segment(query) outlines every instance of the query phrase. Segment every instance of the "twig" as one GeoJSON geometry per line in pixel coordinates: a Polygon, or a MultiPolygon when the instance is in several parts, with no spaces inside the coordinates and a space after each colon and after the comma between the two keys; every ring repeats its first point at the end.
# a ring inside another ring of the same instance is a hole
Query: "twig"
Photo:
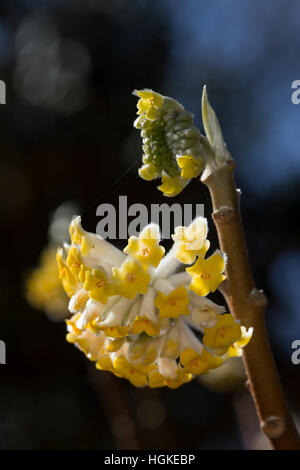
{"type": "Polygon", "coordinates": [[[249,388],[254,401],[260,422],[261,429],[269,439],[274,449],[300,449],[300,439],[284,397],[279,377],[270,347],[265,324],[264,311],[267,304],[267,300],[263,292],[256,289],[251,271],[240,213],[239,200],[240,196],[234,182],[233,173],[235,165],[232,159],[222,166],[216,169],[203,179],[203,183],[209,188],[213,206],[213,219],[216,226],[221,249],[228,257],[226,268],[227,284],[225,294],[225,299],[233,315],[247,327],[254,327],[253,338],[244,350],[243,357],[249,384],[249,388]]]}

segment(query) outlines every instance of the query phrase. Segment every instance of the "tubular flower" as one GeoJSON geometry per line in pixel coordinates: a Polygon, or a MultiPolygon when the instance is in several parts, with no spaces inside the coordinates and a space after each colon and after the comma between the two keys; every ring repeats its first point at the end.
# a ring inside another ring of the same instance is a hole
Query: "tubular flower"
{"type": "Polygon", "coordinates": [[[124,250],[124,253],[130,255],[141,264],[142,267],[146,272],[150,266],[157,267],[159,263],[165,252],[165,249],[161,246],[159,244],[160,235],[156,225],[154,224],[150,224],[144,229],[143,229],[138,238],[133,236],[128,239],[128,244],[124,250]]]}
{"type": "Polygon", "coordinates": [[[155,165],[151,163],[147,163],[149,164],[144,164],[139,170],[139,174],[141,177],[142,178],[147,181],[151,181],[154,179],[159,177],[159,172],[158,174],[155,165]]]}
{"type": "Polygon", "coordinates": [[[28,302],[36,308],[45,311],[46,313],[51,319],[58,320],[66,318],[68,312],[67,303],[67,297],[62,286],[58,271],[56,259],[56,249],[52,247],[48,247],[42,252],[39,265],[30,275],[26,281],[26,294],[28,302]]]}
{"type": "Polygon", "coordinates": [[[113,273],[112,278],[116,285],[115,289],[116,293],[131,299],[135,297],[137,293],[144,294],[147,292],[150,279],[150,275],[147,273],[145,273],[141,266],[133,259],[129,259],[124,262],[120,268],[113,267],[113,273]]]}
{"type": "Polygon", "coordinates": [[[189,372],[195,375],[206,374],[212,369],[216,368],[222,365],[223,362],[221,358],[216,356],[211,353],[204,347],[199,355],[196,351],[190,348],[181,353],[180,360],[184,367],[184,370],[189,372]]]}
{"type": "Polygon", "coordinates": [[[240,339],[232,344],[231,345],[228,350],[226,354],[226,357],[238,357],[242,356],[242,348],[246,346],[249,342],[253,334],[253,329],[252,327],[247,330],[245,326],[241,326],[241,331],[242,335],[240,339]]]}
{"type": "Polygon", "coordinates": [[[219,366],[231,355],[237,354],[250,338],[230,314],[224,314],[224,308],[191,290],[189,272],[177,272],[183,257],[176,257],[179,243],[184,243],[183,252],[192,246],[193,259],[197,256],[196,266],[199,260],[209,262],[205,268],[214,278],[213,289],[225,277],[219,273],[224,269],[224,259],[218,252],[218,259],[212,262],[203,258],[206,245],[207,228],[205,219],[197,218],[190,226],[181,228],[185,238],[180,241],[176,231],[173,248],[164,256],[164,249],[159,245],[160,237],[159,228],[154,224],[147,225],[138,237],[131,237],[123,253],[99,236],[85,231],[81,226],[80,217],[72,221],[70,229],[71,245],[65,244],[63,250],[59,248],[57,256],[61,281],[70,298],[69,310],[72,315],[67,321],[67,340],[79,348],[90,360],[95,362],[97,369],[110,371],[118,377],[126,378],[135,386],[164,387],[175,388],[192,380],[195,375],[204,374],[219,366]],[[193,234],[193,230],[199,231],[199,239],[193,234]],[[200,336],[192,331],[200,331],[200,336]]]}
{"type": "Polygon", "coordinates": [[[176,256],[181,262],[186,264],[190,264],[194,262],[197,256],[203,258],[208,250],[210,245],[209,241],[206,239],[208,230],[207,224],[207,220],[202,217],[198,217],[187,227],[176,227],[175,233],[172,237],[175,242],[176,248],[177,246],[176,256]]]}
{"type": "Polygon", "coordinates": [[[164,98],[160,94],[156,93],[151,90],[143,90],[141,91],[135,91],[135,94],[140,98],[137,104],[138,111],[137,114],[142,116],[144,113],[148,120],[156,120],[158,111],[164,103],[164,98]]]}
{"type": "Polygon", "coordinates": [[[83,286],[85,290],[89,293],[90,298],[94,300],[105,304],[109,296],[112,296],[114,292],[114,288],[113,284],[109,282],[108,278],[103,269],[94,269],[90,271],[86,270],[84,286],[83,286]]]}
{"type": "Polygon", "coordinates": [[[77,280],[76,278],[72,273],[67,263],[63,258],[63,251],[60,249],[58,249],[57,254],[57,261],[59,273],[59,277],[66,292],[69,297],[76,293],[77,280]]]}
{"type": "Polygon", "coordinates": [[[170,294],[166,295],[161,292],[160,291],[158,295],[155,300],[155,306],[159,309],[161,318],[177,318],[181,315],[189,315],[189,309],[188,307],[189,303],[188,292],[185,287],[181,286],[171,292],[170,294]]]}
{"type": "MultiPolygon", "coordinates": [[[[186,185],[186,184],[178,175],[176,176],[171,176],[163,170],[161,175],[162,183],[158,188],[164,195],[169,197],[173,197],[179,194],[186,185]]],[[[141,177],[141,173],[140,171],[140,175],[141,177]]]]}
{"type": "Polygon", "coordinates": [[[163,372],[161,374],[158,369],[152,371],[149,375],[149,388],[156,388],[166,386],[172,389],[175,389],[179,387],[184,383],[191,381],[193,377],[193,375],[189,373],[185,373],[184,369],[179,365],[174,364],[174,368],[173,374],[166,377],[163,372]]]}
{"type": "Polygon", "coordinates": [[[178,155],[177,158],[177,163],[178,165],[181,170],[181,178],[185,180],[188,180],[198,176],[203,168],[203,163],[198,161],[196,158],[191,155],[178,155]]]}
{"type": "Polygon", "coordinates": [[[197,294],[201,296],[206,296],[210,291],[213,292],[217,289],[221,282],[225,279],[225,275],[223,273],[225,267],[225,263],[223,255],[217,250],[213,255],[206,259],[199,257],[194,265],[186,270],[192,277],[191,285],[188,287],[192,290],[197,294]]]}
{"type": "Polygon", "coordinates": [[[147,181],[161,177],[163,182],[158,188],[166,196],[170,197],[178,195],[193,177],[197,177],[204,168],[204,162],[207,157],[207,143],[193,123],[192,115],[188,112],[175,100],[161,95],[150,90],[137,91],[133,93],[140,98],[137,104],[139,117],[134,121],[134,127],[141,130],[141,134],[143,141],[143,164],[139,171],[139,175],[147,181]]]}
{"type": "Polygon", "coordinates": [[[242,333],[240,324],[236,322],[231,314],[226,314],[218,316],[216,324],[212,327],[208,328],[204,328],[204,345],[216,351],[226,349],[226,350],[233,344],[238,341],[242,339],[242,333]]]}

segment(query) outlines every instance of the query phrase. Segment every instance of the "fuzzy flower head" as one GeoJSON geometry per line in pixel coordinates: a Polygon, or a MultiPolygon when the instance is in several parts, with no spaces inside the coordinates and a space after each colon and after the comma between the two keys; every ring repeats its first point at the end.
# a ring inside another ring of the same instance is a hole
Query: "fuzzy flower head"
{"type": "Polygon", "coordinates": [[[160,244],[159,226],[152,224],[146,226],[137,237],[130,237],[127,245],[122,252],[99,236],[85,231],[78,216],[72,221],[70,229],[71,243],[58,250],[57,257],[60,279],[69,298],[69,310],[72,315],[67,321],[67,340],[79,348],[90,360],[95,362],[97,369],[110,371],[118,377],[126,378],[135,386],[163,387],[176,388],[192,379],[195,375],[204,374],[222,365],[229,356],[238,355],[253,333],[238,324],[230,314],[224,314],[224,309],[205,297],[206,293],[217,288],[224,278],[223,272],[225,263],[223,255],[219,252],[205,259],[208,247],[206,218],[196,218],[189,227],[182,227],[173,235],[174,245],[165,256],[164,249],[160,244]],[[195,262],[193,266],[185,270],[185,263],[195,262]],[[210,277],[201,278],[204,272],[209,273],[210,277]]]}
{"type": "Polygon", "coordinates": [[[134,121],[134,126],[141,131],[143,142],[143,164],[139,171],[139,175],[144,179],[149,181],[161,177],[162,183],[158,188],[166,196],[170,197],[178,195],[192,178],[196,177],[203,171],[206,152],[203,143],[205,139],[194,125],[192,115],[188,112],[175,100],[161,95],[151,90],[137,90],[133,93],[140,98],[137,105],[139,117],[134,121]]]}
{"type": "Polygon", "coordinates": [[[67,317],[68,307],[67,297],[62,286],[59,276],[56,259],[56,249],[52,247],[47,247],[41,254],[39,266],[35,268],[26,281],[26,294],[28,302],[35,308],[45,312],[52,320],[61,320],[67,317]]]}
{"type": "Polygon", "coordinates": [[[56,258],[57,247],[62,243],[68,234],[68,230],[72,216],[76,207],[70,202],[64,202],[53,213],[50,220],[48,232],[48,243],[41,253],[37,266],[26,276],[24,288],[27,301],[34,308],[45,313],[52,321],[61,321],[68,317],[68,297],[63,289],[61,280],[59,274],[56,258]]]}
{"type": "Polygon", "coordinates": [[[143,155],[142,160],[143,164],[139,170],[139,176],[148,181],[158,178],[162,179],[162,183],[158,188],[165,196],[170,197],[176,196],[181,192],[191,179],[199,176],[203,178],[209,175],[232,159],[224,141],[221,128],[216,114],[208,100],[206,86],[204,86],[202,97],[202,116],[205,135],[204,137],[194,124],[192,115],[188,112],[175,100],[148,89],[134,91],[133,94],[139,97],[137,108],[138,117],[134,123],[134,127],[141,130],[141,136],[143,140],[143,155]]]}

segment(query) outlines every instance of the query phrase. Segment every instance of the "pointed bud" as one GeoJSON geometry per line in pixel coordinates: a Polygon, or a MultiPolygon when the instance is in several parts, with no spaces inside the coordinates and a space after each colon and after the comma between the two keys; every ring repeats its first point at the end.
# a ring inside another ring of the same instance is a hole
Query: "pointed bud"
{"type": "Polygon", "coordinates": [[[215,155],[215,163],[219,166],[223,164],[230,159],[232,159],[226,147],[223,137],[220,125],[217,117],[212,107],[209,102],[207,92],[206,85],[203,89],[202,100],[202,115],[203,123],[206,135],[209,143],[215,155]]]}

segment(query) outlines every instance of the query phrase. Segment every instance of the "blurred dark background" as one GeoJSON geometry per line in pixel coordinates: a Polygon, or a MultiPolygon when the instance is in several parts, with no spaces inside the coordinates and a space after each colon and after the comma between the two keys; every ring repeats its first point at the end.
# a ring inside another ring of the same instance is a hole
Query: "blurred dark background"
{"type": "MultiPolygon", "coordinates": [[[[94,231],[93,221],[98,202],[114,202],[119,194],[127,194],[130,202],[167,202],[155,188],[156,184],[142,182],[137,177],[135,161],[141,156],[140,135],[132,126],[136,110],[136,98],[130,95],[134,89],[150,88],[175,98],[194,114],[196,123],[200,125],[202,85],[207,84],[210,99],[218,114],[227,144],[237,164],[236,179],[242,190],[242,210],[252,266],[258,287],[265,289],[270,302],[267,311],[268,328],[281,377],[296,419],[300,416],[300,367],[291,363],[292,341],[300,338],[300,280],[299,218],[300,168],[299,139],[300,107],[291,103],[291,83],[300,78],[300,4],[298,0],[164,0],[2,0],[0,8],[0,79],[6,82],[6,105],[0,105],[0,174],[1,254],[0,337],[7,345],[7,365],[0,365],[0,449],[98,449],[129,448],[218,449],[268,448],[260,435],[254,409],[242,382],[221,393],[195,381],[176,390],[136,390],[123,380],[95,371],[82,354],[65,341],[64,322],[53,322],[26,302],[23,284],[29,269],[38,264],[40,253],[48,243],[49,215],[67,199],[81,206],[85,228],[94,231]],[[118,179],[132,166],[124,178],[118,179]]],[[[210,208],[206,188],[194,180],[174,202],[205,203],[205,215],[209,218],[210,208]]],[[[213,246],[217,246],[214,228],[210,222],[213,246]]]]}

